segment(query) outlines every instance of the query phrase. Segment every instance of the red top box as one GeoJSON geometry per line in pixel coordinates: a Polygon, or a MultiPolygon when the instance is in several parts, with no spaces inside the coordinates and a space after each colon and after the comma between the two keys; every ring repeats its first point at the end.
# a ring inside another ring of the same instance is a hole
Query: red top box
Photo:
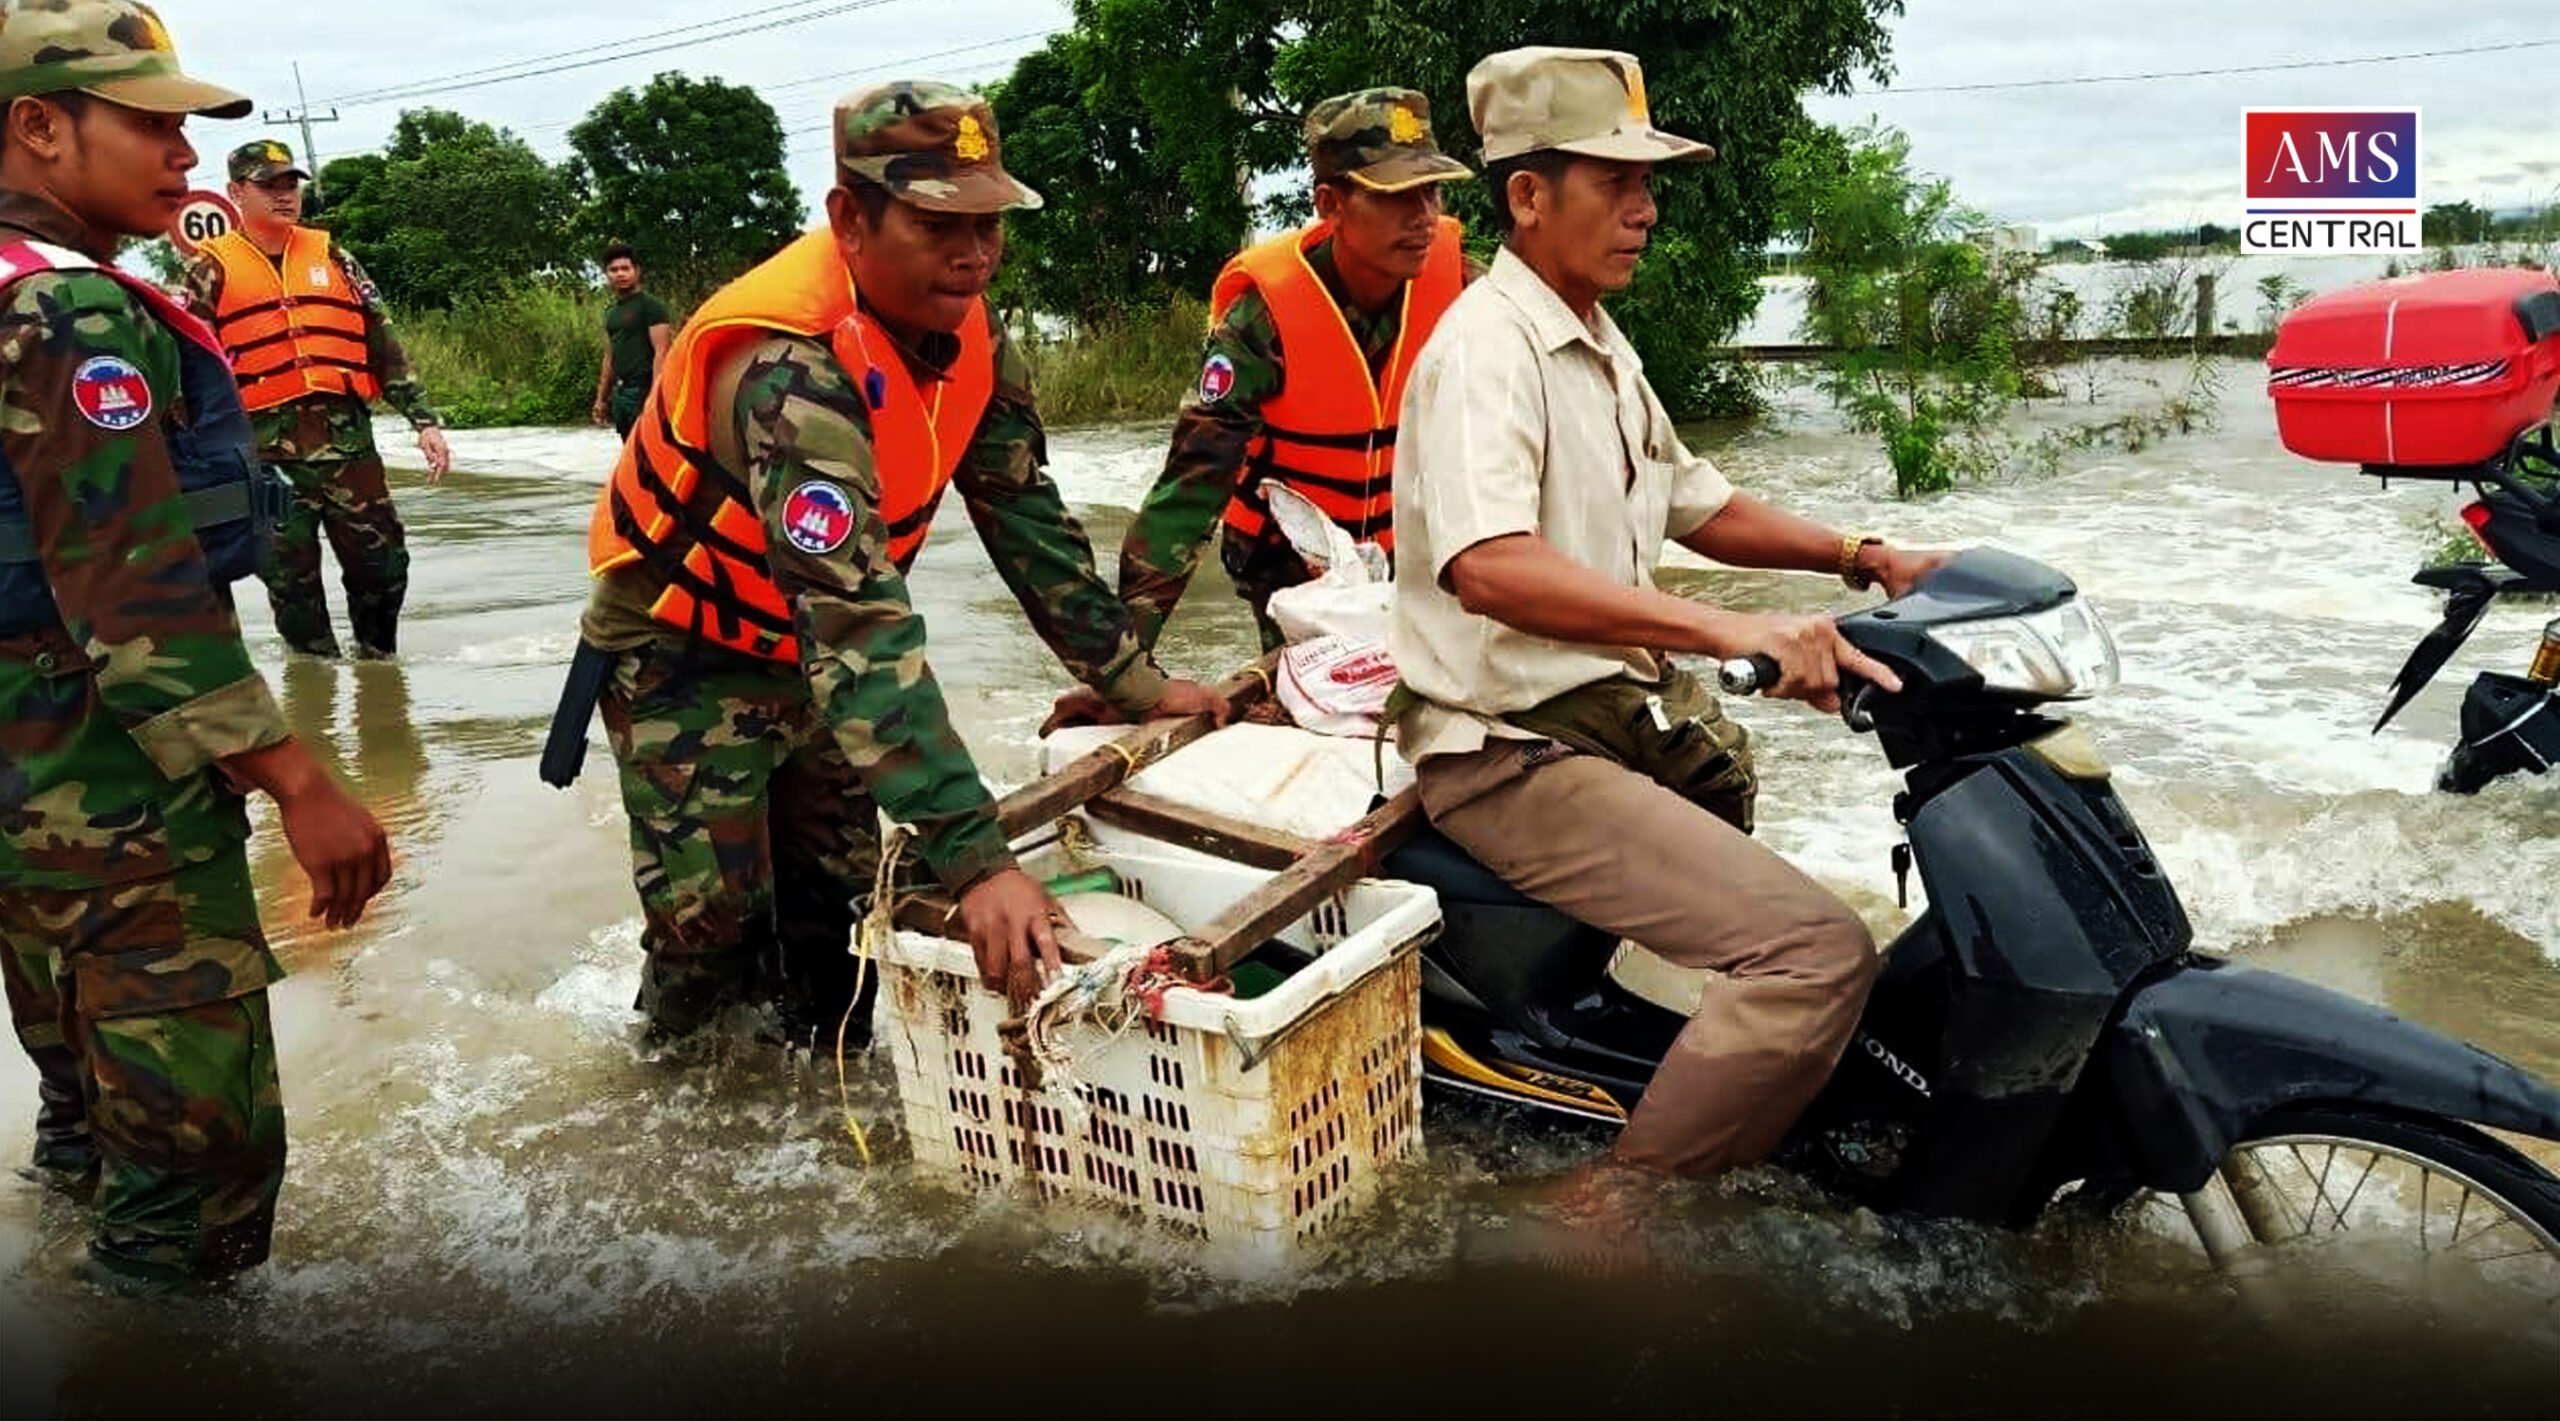
{"type": "Polygon", "coordinates": [[[2411,468],[2473,466],[2502,454],[2518,430],[2552,417],[2560,384],[2560,279],[2547,272],[2502,268],[2420,274],[2361,285],[2313,298],[2284,318],[2267,361],[2280,438],[2290,451],[2314,460],[2411,468]]]}

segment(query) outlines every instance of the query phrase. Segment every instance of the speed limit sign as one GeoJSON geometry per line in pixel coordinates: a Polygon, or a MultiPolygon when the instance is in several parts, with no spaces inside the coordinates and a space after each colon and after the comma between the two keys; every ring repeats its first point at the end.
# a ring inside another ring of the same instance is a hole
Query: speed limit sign
{"type": "Polygon", "coordinates": [[[236,228],[239,223],[238,211],[226,194],[218,190],[201,189],[190,192],[174,216],[168,234],[173,244],[182,255],[192,257],[202,245],[236,228]]]}

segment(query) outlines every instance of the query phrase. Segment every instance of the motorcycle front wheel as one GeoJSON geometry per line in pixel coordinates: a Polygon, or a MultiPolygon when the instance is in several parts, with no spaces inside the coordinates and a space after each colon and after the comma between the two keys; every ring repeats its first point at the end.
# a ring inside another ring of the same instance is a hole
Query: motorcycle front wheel
{"type": "Polygon", "coordinates": [[[2548,1308],[2560,1322],[2560,1179],[2523,1153],[2466,1124],[2349,1107],[2322,1106],[2283,1110],[2257,1121],[2202,1190],[2175,1199],[2153,1198],[2186,1218],[2208,1254],[2227,1272],[2257,1276],[2331,1266],[2403,1289],[2483,1291],[2548,1308]]]}

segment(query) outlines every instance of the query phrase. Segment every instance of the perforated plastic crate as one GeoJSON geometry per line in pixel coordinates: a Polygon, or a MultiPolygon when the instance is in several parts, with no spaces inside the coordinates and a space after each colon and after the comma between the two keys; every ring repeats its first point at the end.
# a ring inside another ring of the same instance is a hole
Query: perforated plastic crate
{"type": "MultiPolygon", "coordinates": [[[[1322,956],[1252,1001],[1178,987],[1165,994],[1163,1014],[1111,1039],[1089,1022],[1066,1028],[1085,1109],[1074,1111],[1051,1085],[1025,1091],[997,1032],[1008,1005],[981,986],[965,943],[905,932],[884,955],[874,1037],[891,1047],[911,1147],[920,1166],[984,1188],[1035,1180],[1041,1196],[1109,1206],[1207,1242],[1246,1264],[1289,1257],[1372,1195],[1382,1169],[1420,1149],[1419,947],[1440,921],[1436,897],[1421,885],[1364,879],[1279,935],[1322,956]]],[[[1073,864],[1054,848],[1025,863],[1036,877],[1107,862],[1132,894],[1188,930],[1205,924],[1273,876],[1249,866],[1104,848],[1073,864]]]]}

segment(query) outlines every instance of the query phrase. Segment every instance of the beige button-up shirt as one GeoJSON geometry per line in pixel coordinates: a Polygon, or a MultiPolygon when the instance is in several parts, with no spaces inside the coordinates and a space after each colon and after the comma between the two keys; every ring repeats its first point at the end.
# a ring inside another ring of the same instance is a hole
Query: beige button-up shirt
{"type": "Polygon", "coordinates": [[[1691,533],[1723,508],[1733,490],[1714,465],[1686,449],[1643,373],[1640,359],[1605,310],[1586,323],[1507,247],[1445,314],[1416,362],[1401,409],[1395,464],[1396,591],[1389,646],[1406,688],[1423,699],[1400,726],[1400,748],[1407,759],[1480,749],[1488,737],[1524,734],[1495,719],[1611,675],[1659,676],[1661,664],[1650,649],[1565,643],[1531,635],[1466,610],[1445,580],[1451,561],[1479,542],[1533,532],[1584,566],[1627,586],[1649,586],[1666,541],[1691,533]]]}

